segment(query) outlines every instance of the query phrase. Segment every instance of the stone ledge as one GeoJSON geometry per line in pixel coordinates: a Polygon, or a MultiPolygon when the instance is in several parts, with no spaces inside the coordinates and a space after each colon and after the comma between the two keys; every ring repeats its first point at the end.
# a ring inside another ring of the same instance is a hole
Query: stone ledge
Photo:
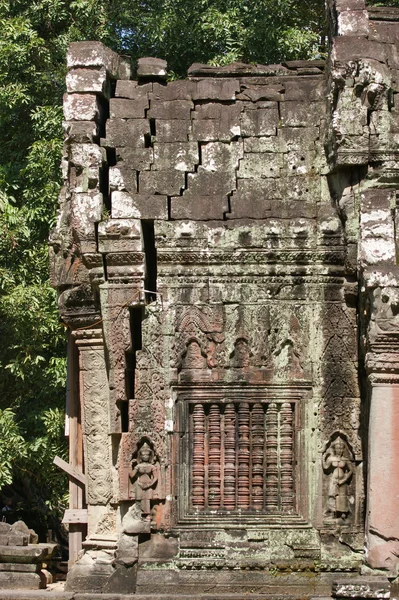
{"type": "MultiPolygon", "coordinates": [[[[10,591],[5,591],[1,590],[1,600],[39,600],[43,599],[54,600],[198,600],[198,594],[167,594],[163,595],[159,594],[154,595],[130,594],[126,595],[122,594],[81,593],[75,592],[60,592],[43,590],[37,591],[16,590],[10,591]]],[[[299,594],[289,595],[284,595],[244,594],[200,594],[200,600],[229,600],[233,598],[233,600],[297,600],[299,594]]],[[[309,598],[309,600],[330,600],[330,596],[319,596],[309,598]]]]}

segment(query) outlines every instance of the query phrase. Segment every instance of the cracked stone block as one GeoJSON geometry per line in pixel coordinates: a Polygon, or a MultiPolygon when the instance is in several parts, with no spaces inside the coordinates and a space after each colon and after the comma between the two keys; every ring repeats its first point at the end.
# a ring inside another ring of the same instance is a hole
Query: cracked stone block
{"type": "Polygon", "coordinates": [[[234,122],[234,124],[239,124],[239,118],[241,111],[239,104],[226,105],[216,102],[207,102],[209,103],[196,105],[195,110],[192,116],[193,119],[206,120],[211,120],[215,119],[220,120],[225,118],[234,122]]]}
{"type": "Polygon", "coordinates": [[[369,40],[364,37],[357,35],[350,36],[339,36],[334,39],[334,58],[336,66],[344,65],[349,61],[372,59],[382,63],[385,63],[387,56],[386,50],[383,44],[369,40]]]}
{"type": "Polygon", "coordinates": [[[193,138],[199,141],[230,141],[241,134],[240,119],[240,107],[237,105],[227,106],[216,103],[210,103],[203,105],[198,105],[193,115],[193,138]]]}
{"type": "Polygon", "coordinates": [[[179,195],[181,190],[185,187],[185,176],[183,172],[175,171],[148,171],[146,172],[141,172],[139,178],[139,185],[140,193],[149,194],[163,194],[168,196],[179,195]]]}
{"type": "Polygon", "coordinates": [[[212,142],[206,143],[201,146],[201,165],[205,171],[217,171],[226,172],[233,171],[239,167],[239,161],[243,156],[243,141],[239,142],[226,143],[216,142],[212,142]]]}
{"type": "Polygon", "coordinates": [[[242,114],[240,119],[241,133],[243,137],[264,136],[274,136],[277,134],[277,130],[279,123],[279,117],[277,108],[278,107],[267,109],[247,110],[242,114]]]}
{"type": "Polygon", "coordinates": [[[285,85],[281,84],[280,85],[276,84],[275,86],[271,85],[255,86],[251,86],[244,83],[241,86],[241,93],[236,96],[237,100],[241,100],[245,101],[248,100],[252,102],[257,102],[261,100],[271,101],[276,102],[284,101],[285,97],[284,93],[285,91],[285,85]]]}
{"type": "Polygon", "coordinates": [[[168,209],[167,196],[139,194],[129,194],[125,192],[117,191],[111,193],[112,219],[118,218],[151,219],[168,219],[168,209]]]}
{"type": "Polygon", "coordinates": [[[189,198],[183,197],[172,197],[171,202],[171,219],[177,219],[204,220],[216,220],[223,219],[223,215],[229,210],[227,196],[198,196],[189,198]]]}
{"type": "Polygon", "coordinates": [[[156,124],[156,141],[161,143],[180,142],[187,142],[191,128],[191,124],[189,120],[173,119],[175,120],[165,120],[157,119],[156,124]]]}
{"type": "Polygon", "coordinates": [[[145,83],[140,85],[139,82],[131,80],[128,81],[124,80],[118,80],[116,84],[115,95],[116,98],[125,98],[129,99],[136,100],[147,98],[149,93],[153,90],[153,82],[145,83]]]}
{"type": "Polygon", "coordinates": [[[194,171],[195,167],[199,162],[199,157],[198,144],[194,142],[181,143],[177,142],[175,143],[162,144],[156,143],[154,145],[154,170],[163,170],[174,169],[180,171],[194,171]]]}
{"type": "Polygon", "coordinates": [[[219,101],[234,100],[236,93],[239,93],[240,89],[240,84],[238,80],[232,79],[225,80],[209,78],[204,78],[196,82],[196,88],[193,92],[192,96],[193,100],[217,100],[219,101]]]}
{"type": "Polygon", "coordinates": [[[315,151],[315,143],[320,137],[320,127],[299,127],[297,128],[284,128],[279,131],[279,136],[283,140],[287,147],[287,151],[296,151],[298,152],[315,151]]]}
{"type": "Polygon", "coordinates": [[[76,120],[79,121],[93,121],[99,118],[99,107],[97,97],[96,95],[88,94],[79,94],[64,94],[63,109],[64,117],[66,121],[76,120]]]}
{"type": "Polygon", "coordinates": [[[135,119],[142,119],[146,117],[146,110],[149,106],[149,102],[148,98],[145,97],[133,100],[121,98],[111,98],[109,107],[110,113],[110,118],[135,119]]]}
{"type": "Polygon", "coordinates": [[[145,136],[150,136],[150,125],[148,120],[144,119],[130,119],[126,120],[122,119],[108,119],[106,126],[106,144],[111,147],[125,147],[123,146],[145,148],[146,142],[145,136]]]}

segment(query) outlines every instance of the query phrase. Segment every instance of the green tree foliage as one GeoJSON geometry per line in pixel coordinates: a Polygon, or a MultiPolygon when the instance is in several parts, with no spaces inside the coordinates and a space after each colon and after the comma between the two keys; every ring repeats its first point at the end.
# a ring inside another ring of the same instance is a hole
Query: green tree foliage
{"type": "Polygon", "coordinates": [[[54,225],[60,181],[60,162],[62,143],[62,97],[64,90],[66,49],[70,41],[93,39],[102,41],[112,48],[135,59],[146,54],[165,58],[175,76],[184,76],[189,65],[194,62],[208,62],[214,65],[239,60],[262,63],[319,56],[324,22],[324,2],[320,0],[184,0],[121,0],[110,2],[95,0],[0,0],[0,334],[2,342],[0,346],[0,491],[5,495],[20,498],[25,510],[37,511],[43,523],[61,511],[65,499],[66,479],[52,464],[54,454],[66,457],[66,446],[63,437],[63,410],[65,395],[66,352],[64,328],[59,323],[55,293],[48,284],[47,245],[49,229],[54,225]]]}

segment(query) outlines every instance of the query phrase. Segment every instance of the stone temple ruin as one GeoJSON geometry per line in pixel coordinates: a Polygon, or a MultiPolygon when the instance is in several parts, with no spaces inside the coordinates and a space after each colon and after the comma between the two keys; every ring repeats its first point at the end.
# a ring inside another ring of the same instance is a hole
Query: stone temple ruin
{"type": "Polygon", "coordinates": [[[67,94],[64,105],[66,135],[63,166],[64,183],[59,220],[51,240],[52,281],[59,291],[60,316],[70,330],[68,392],[71,498],[65,521],[69,523],[71,558],[66,590],[78,591],[150,594],[261,594],[265,595],[387,597],[399,563],[399,272],[397,264],[399,161],[399,8],[367,8],[362,0],[337,0],[329,3],[330,49],[328,61],[298,61],[268,66],[237,63],[220,68],[194,64],[184,81],[166,82],[166,63],[158,59],[140,59],[135,81],[126,60],[97,42],[73,43],[68,54],[67,94]]]}

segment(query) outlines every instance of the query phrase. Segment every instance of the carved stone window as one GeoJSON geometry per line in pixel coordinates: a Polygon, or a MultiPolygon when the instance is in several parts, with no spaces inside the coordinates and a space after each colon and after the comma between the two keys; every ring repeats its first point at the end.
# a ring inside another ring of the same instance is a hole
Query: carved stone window
{"type": "Polygon", "coordinates": [[[180,407],[181,433],[181,472],[180,482],[184,489],[178,491],[183,517],[209,518],[210,514],[223,518],[264,514],[271,516],[293,516],[298,514],[297,486],[298,438],[300,407],[298,395],[286,390],[279,394],[263,388],[248,390],[208,391],[196,389],[183,394],[179,401],[180,407]]]}

